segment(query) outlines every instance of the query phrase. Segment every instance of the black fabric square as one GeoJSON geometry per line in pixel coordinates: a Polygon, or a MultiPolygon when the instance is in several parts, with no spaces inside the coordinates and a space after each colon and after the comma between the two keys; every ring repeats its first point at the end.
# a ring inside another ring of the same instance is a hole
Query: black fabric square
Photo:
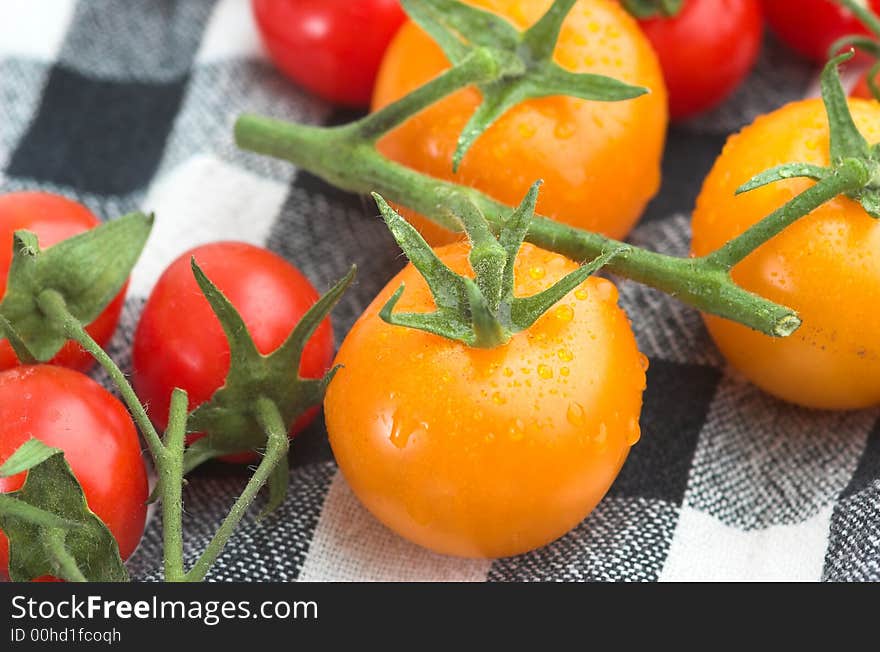
{"type": "Polygon", "coordinates": [[[690,214],[693,209],[702,184],[700,180],[705,178],[721,151],[727,138],[727,134],[694,134],[673,126],[668,136],[662,164],[662,191],[649,203],[642,218],[642,222],[667,218],[676,213],[690,214]]]}
{"type": "Polygon", "coordinates": [[[7,171],[10,176],[30,178],[97,194],[122,195],[144,188],[151,180],[157,168],[186,87],[186,78],[167,83],[137,82],[118,82],[97,80],[57,65],[50,73],[38,113],[11,158],[7,171]]]}
{"type": "Polygon", "coordinates": [[[846,498],[852,496],[869,487],[880,479],[880,420],[878,420],[868,438],[861,459],[846,488],[842,493],[840,498],[846,498]]]}
{"type": "Polygon", "coordinates": [[[623,468],[608,495],[664,500],[681,506],[694,453],[721,376],[720,370],[710,366],[680,364],[657,359],[652,360],[647,375],[647,384],[641,417],[641,439],[631,450],[623,468]]]}

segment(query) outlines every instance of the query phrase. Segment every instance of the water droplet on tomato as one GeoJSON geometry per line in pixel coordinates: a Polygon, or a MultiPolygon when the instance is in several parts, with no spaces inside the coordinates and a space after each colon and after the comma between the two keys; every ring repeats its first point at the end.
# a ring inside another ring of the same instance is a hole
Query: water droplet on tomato
{"type": "Polygon", "coordinates": [[[629,422],[626,440],[628,445],[632,446],[638,442],[641,436],[640,425],[637,418],[633,417],[629,422]]]}
{"type": "Polygon", "coordinates": [[[529,275],[532,279],[539,280],[545,277],[545,268],[538,266],[534,266],[529,269],[529,275]]]}
{"type": "Polygon", "coordinates": [[[556,318],[562,321],[571,321],[574,316],[574,312],[571,306],[564,304],[557,307],[554,314],[555,314],[556,318]]]}
{"type": "Polygon", "coordinates": [[[583,406],[576,402],[571,402],[568,407],[566,415],[568,422],[576,427],[580,427],[584,425],[584,418],[585,412],[583,406]]]}
{"type": "Polygon", "coordinates": [[[549,366],[544,364],[540,364],[537,368],[537,372],[539,376],[543,379],[551,379],[553,376],[553,369],[549,366]]]}

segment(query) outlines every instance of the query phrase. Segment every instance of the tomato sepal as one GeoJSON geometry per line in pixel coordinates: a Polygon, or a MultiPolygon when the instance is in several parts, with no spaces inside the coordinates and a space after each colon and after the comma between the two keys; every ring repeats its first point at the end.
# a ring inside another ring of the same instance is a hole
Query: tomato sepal
{"type": "Polygon", "coordinates": [[[390,231],[410,261],[426,281],[435,301],[436,309],[433,313],[395,313],[394,309],[405,290],[404,284],[398,288],[379,312],[379,317],[389,324],[420,330],[463,343],[470,347],[491,348],[506,344],[515,333],[526,330],[549,309],[587,278],[629,247],[622,245],[604,251],[592,261],[579,267],[542,292],[528,297],[514,297],[514,265],[536,206],[540,181],[532,185],[525,198],[503,223],[497,238],[492,232],[487,221],[477,206],[464,197],[454,202],[453,214],[461,223],[470,240],[471,248],[469,260],[475,276],[474,280],[456,273],[443,262],[417,231],[376,192],[373,196],[390,231]]]}
{"type": "Polygon", "coordinates": [[[9,541],[9,576],[14,581],[30,581],[49,574],[70,581],[94,581],[113,582],[128,581],[128,575],[121,558],[117,542],[108,528],[89,508],[83,490],[60,449],[52,448],[33,438],[20,446],[0,468],[0,477],[9,477],[26,472],[27,476],[21,488],[14,492],[0,495],[0,527],[9,541]]]}
{"type": "Polygon", "coordinates": [[[685,0],[622,0],[621,3],[626,10],[634,17],[638,19],[644,19],[656,17],[670,18],[676,16],[681,10],[685,0]]]}
{"type": "MultiPolygon", "coordinates": [[[[305,344],[339,300],[354,278],[356,271],[355,266],[308,310],[282,345],[268,355],[261,354],[254,343],[240,314],[226,297],[207,276],[193,258],[191,265],[197,282],[221,324],[229,344],[230,366],[224,385],[190,414],[187,423],[187,431],[206,435],[188,447],[184,457],[184,470],[188,471],[207,460],[216,457],[266,447],[267,435],[255,406],[261,401],[271,401],[275,406],[288,428],[308,409],[321,403],[327,386],[339,368],[335,366],[320,379],[301,378],[299,374],[300,362],[305,344]]],[[[270,505],[278,503],[283,496],[286,485],[281,487],[280,472],[270,475],[270,505]]]]}
{"type": "Polygon", "coordinates": [[[513,107],[527,100],[562,94],[592,101],[618,101],[635,98],[648,92],[646,88],[633,86],[607,76],[573,73],[553,62],[552,55],[563,22],[576,0],[555,0],[544,16],[522,33],[504,19],[490,12],[467,5],[455,0],[401,0],[403,7],[412,19],[434,38],[454,65],[459,65],[474,49],[485,48],[496,58],[501,72],[496,80],[476,84],[482,93],[482,101],[460,134],[453,157],[453,171],[457,171],[468,150],[487,129],[513,107]]]}
{"type": "Polygon", "coordinates": [[[6,292],[0,305],[2,335],[9,339],[17,353],[27,351],[33,359],[43,362],[51,360],[69,339],[64,326],[46,314],[40,305],[40,296],[48,290],[60,294],[69,313],[84,325],[93,322],[122,289],[148,238],[154,217],[135,212],[62,241],[44,250],[40,248],[35,234],[29,231],[16,231],[13,240],[13,257],[8,276],[6,292]]]}

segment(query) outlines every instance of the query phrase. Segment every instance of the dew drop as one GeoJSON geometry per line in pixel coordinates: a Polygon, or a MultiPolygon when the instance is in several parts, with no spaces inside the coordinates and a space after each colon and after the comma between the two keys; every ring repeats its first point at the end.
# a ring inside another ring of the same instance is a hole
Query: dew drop
{"type": "Polygon", "coordinates": [[[570,371],[569,367],[565,366],[564,366],[560,368],[560,375],[565,377],[569,376],[570,372],[570,371]]]}
{"type": "Polygon", "coordinates": [[[493,402],[497,405],[503,405],[508,401],[501,393],[496,391],[491,396],[493,402]]]}
{"type": "Polygon", "coordinates": [[[632,446],[638,442],[641,436],[640,425],[637,419],[633,417],[629,421],[626,440],[628,445],[632,446]]]}
{"type": "Polygon", "coordinates": [[[574,355],[572,351],[568,349],[562,348],[558,350],[557,355],[559,359],[565,362],[573,361],[574,355]]]}
{"type": "Polygon", "coordinates": [[[581,288],[582,289],[578,289],[575,293],[575,297],[579,300],[583,300],[587,299],[589,295],[587,291],[586,290],[581,288]]]}
{"type": "Polygon", "coordinates": [[[513,369],[509,367],[505,367],[503,371],[504,376],[509,377],[513,377],[514,373],[513,369]]]}
{"type": "Polygon", "coordinates": [[[551,379],[553,376],[553,371],[551,367],[547,365],[543,364],[539,364],[537,368],[537,372],[539,376],[543,379],[551,379]]]}
{"type": "Polygon", "coordinates": [[[556,318],[562,321],[571,321],[574,316],[574,312],[571,306],[564,304],[556,308],[555,313],[556,318]]]}
{"type": "Polygon", "coordinates": [[[529,269],[529,274],[532,279],[539,280],[545,277],[545,268],[538,266],[534,266],[529,269]]]}
{"type": "Polygon", "coordinates": [[[595,439],[596,443],[601,445],[605,443],[607,439],[607,428],[605,423],[601,423],[598,431],[594,439],[595,439]]]}
{"type": "Polygon", "coordinates": [[[649,367],[649,360],[647,356],[640,352],[638,357],[640,365],[643,371],[647,371],[649,367]]]}
{"type": "Polygon", "coordinates": [[[575,426],[580,427],[584,425],[584,418],[585,412],[583,406],[576,402],[571,402],[568,407],[566,415],[568,422],[575,426]]]}

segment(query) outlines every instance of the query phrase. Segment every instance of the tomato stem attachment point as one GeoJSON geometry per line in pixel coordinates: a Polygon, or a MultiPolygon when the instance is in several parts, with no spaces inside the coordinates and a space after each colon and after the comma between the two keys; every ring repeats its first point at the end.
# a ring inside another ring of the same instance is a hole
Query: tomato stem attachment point
{"type": "Polygon", "coordinates": [[[833,58],[824,67],[821,79],[822,97],[829,123],[829,152],[831,166],[823,167],[805,163],[790,163],[777,166],[756,175],[737,189],[737,194],[748,192],[765,185],[798,177],[809,178],[817,182],[768,215],[719,249],[706,257],[707,262],[729,270],[756,249],[802,217],[839,195],[844,195],[860,203],[867,213],[875,218],[880,217],[880,157],[875,146],[870,146],[856,127],[837,70],[839,64],[852,58],[854,52],[850,51],[833,58]]]}
{"type": "Polygon", "coordinates": [[[521,204],[502,223],[497,237],[493,234],[487,221],[476,205],[465,198],[457,197],[450,210],[461,223],[470,240],[469,262],[474,273],[474,279],[454,273],[436,254],[416,230],[377,194],[373,196],[391,232],[412,263],[426,281],[433,295],[437,309],[432,313],[395,313],[394,308],[405,290],[402,285],[380,311],[380,317],[389,324],[418,329],[479,348],[492,348],[506,344],[514,334],[527,329],[549,309],[588,277],[625,249],[625,245],[609,250],[538,294],[524,298],[514,296],[514,273],[515,261],[533,215],[540,182],[535,182],[521,204]]]}

